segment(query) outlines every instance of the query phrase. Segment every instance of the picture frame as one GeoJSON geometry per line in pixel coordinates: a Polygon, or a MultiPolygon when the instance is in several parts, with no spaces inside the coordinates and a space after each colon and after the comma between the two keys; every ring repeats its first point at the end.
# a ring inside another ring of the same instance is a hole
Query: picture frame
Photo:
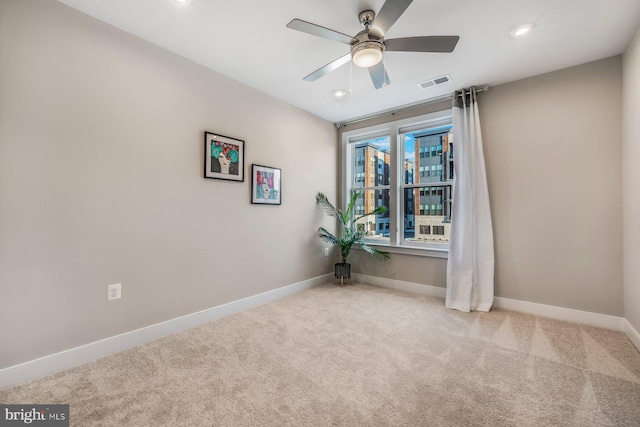
{"type": "Polygon", "coordinates": [[[242,140],[226,136],[216,133],[204,131],[204,178],[226,180],[240,182],[244,182],[244,174],[245,142],[242,140]]]}
{"type": "Polygon", "coordinates": [[[262,165],[252,164],[251,193],[251,203],[254,204],[281,205],[282,187],[282,176],[281,169],[262,165]]]}

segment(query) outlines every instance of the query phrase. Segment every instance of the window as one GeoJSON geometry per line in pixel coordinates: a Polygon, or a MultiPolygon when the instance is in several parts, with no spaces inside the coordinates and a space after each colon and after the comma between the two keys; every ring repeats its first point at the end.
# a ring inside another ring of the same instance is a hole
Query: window
{"type": "Polygon", "coordinates": [[[356,212],[366,213],[378,206],[387,206],[388,212],[382,215],[365,217],[359,220],[371,243],[397,248],[401,252],[406,248],[425,250],[422,254],[430,255],[429,250],[448,251],[453,179],[453,146],[451,112],[448,110],[411,119],[406,119],[343,133],[343,195],[346,201],[355,191],[361,191],[364,195],[357,200],[356,212]],[[369,164],[363,164],[362,159],[372,159],[369,164]]]}

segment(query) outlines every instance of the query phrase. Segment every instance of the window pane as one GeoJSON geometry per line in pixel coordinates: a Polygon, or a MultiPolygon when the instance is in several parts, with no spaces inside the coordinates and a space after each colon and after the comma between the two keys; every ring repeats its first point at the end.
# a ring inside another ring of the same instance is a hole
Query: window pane
{"type": "MultiPolygon", "coordinates": [[[[389,238],[389,211],[383,214],[377,215],[370,215],[362,218],[357,221],[357,226],[358,230],[366,231],[368,238],[374,239],[379,239],[388,242],[389,238]]],[[[362,196],[357,199],[355,207],[355,216],[358,217],[370,212],[379,206],[385,206],[389,209],[389,201],[390,189],[383,189],[381,190],[364,190],[362,196]]]]}
{"type": "Polygon", "coordinates": [[[453,177],[453,171],[451,170],[453,163],[453,153],[450,142],[452,125],[447,125],[434,128],[403,134],[404,148],[404,163],[403,180],[404,184],[440,182],[447,181],[453,177]]]}
{"type": "Polygon", "coordinates": [[[353,187],[358,188],[390,185],[390,136],[384,136],[361,141],[354,143],[354,153],[353,157],[354,161],[352,174],[353,178],[353,187]]]}
{"type": "Polygon", "coordinates": [[[343,180],[343,194],[346,198],[354,192],[363,192],[355,207],[355,214],[359,217],[382,205],[390,209],[389,213],[376,216],[369,215],[358,220],[358,230],[366,234],[371,243],[389,244],[393,245],[443,249],[448,247],[451,185],[454,181],[453,136],[451,118],[449,109],[418,117],[413,121],[393,121],[384,124],[342,133],[343,157],[349,159],[345,169],[346,175],[343,180]],[[413,242],[441,242],[422,245],[413,242]],[[397,217],[398,212],[404,216],[397,217]]]}
{"type": "Polygon", "coordinates": [[[451,203],[451,185],[445,185],[440,186],[409,188],[404,190],[404,200],[405,204],[404,215],[404,240],[408,242],[436,242],[449,243],[449,238],[451,203]]]}

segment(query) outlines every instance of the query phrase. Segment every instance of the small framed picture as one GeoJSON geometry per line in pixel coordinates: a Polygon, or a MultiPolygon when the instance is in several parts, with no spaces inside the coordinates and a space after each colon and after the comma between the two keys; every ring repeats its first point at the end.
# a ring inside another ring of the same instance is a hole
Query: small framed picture
{"type": "Polygon", "coordinates": [[[251,203],[256,204],[264,204],[281,205],[281,200],[282,183],[281,174],[281,169],[253,164],[252,167],[252,194],[251,203]]]}
{"type": "Polygon", "coordinates": [[[204,171],[204,177],[207,178],[244,182],[244,142],[245,141],[205,131],[204,138],[205,142],[204,171]]]}

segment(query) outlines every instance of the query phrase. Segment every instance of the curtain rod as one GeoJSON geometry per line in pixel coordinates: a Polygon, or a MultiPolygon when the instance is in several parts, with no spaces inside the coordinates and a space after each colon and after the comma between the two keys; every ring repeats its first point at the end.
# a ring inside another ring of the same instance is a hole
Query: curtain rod
{"type": "MultiPolygon", "coordinates": [[[[489,86],[488,85],[484,85],[486,86],[475,87],[476,91],[476,93],[485,92],[489,90],[489,86]]],[[[460,90],[460,91],[463,90],[467,93],[469,93],[473,87],[469,87],[471,88],[465,88],[460,90]]],[[[462,96],[462,93],[458,93],[458,97],[462,96]]]]}
{"type": "MultiPolygon", "coordinates": [[[[445,95],[425,101],[405,105],[391,109],[352,119],[341,122],[334,123],[337,128],[372,119],[388,115],[392,115],[398,112],[409,108],[413,108],[425,106],[447,100],[452,100],[454,95],[452,92],[451,94],[445,95]]],[[[476,92],[485,92],[489,90],[489,85],[478,87],[476,87],[476,92]]],[[[469,88],[465,88],[465,92],[469,90],[469,88]]],[[[462,96],[461,92],[458,96],[462,96]]]]}

